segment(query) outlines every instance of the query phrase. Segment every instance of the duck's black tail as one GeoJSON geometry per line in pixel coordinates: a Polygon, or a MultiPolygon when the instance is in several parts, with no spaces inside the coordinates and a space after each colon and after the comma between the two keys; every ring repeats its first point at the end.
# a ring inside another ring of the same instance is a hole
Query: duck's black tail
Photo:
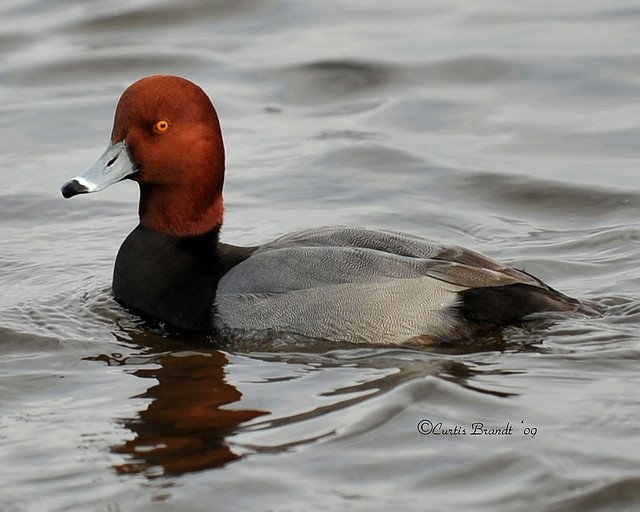
{"type": "Polygon", "coordinates": [[[468,321],[476,325],[480,328],[491,328],[503,326],[515,323],[529,315],[541,312],[586,312],[579,301],[549,288],[517,283],[503,286],[473,288],[460,292],[461,301],[456,308],[459,314],[468,321]]]}

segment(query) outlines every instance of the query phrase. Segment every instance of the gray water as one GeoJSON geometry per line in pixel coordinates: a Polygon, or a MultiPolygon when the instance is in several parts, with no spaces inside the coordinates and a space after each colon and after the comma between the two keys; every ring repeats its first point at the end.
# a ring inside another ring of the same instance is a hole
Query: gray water
{"type": "Polygon", "coordinates": [[[163,1],[12,0],[0,6],[0,144],[2,148],[0,210],[0,511],[426,511],[637,511],[640,501],[639,383],[640,259],[640,8],[632,1],[531,2],[218,0],[163,1]],[[564,293],[596,302],[604,313],[590,318],[542,319],[457,346],[429,350],[302,344],[290,339],[218,346],[143,323],[111,299],[110,284],[113,261],[121,241],[137,222],[137,188],[124,182],[96,195],[62,200],[58,187],[98,158],[108,139],[116,100],[130,82],[152,73],[180,74],[200,84],[218,106],[227,148],[225,242],[256,244],[298,228],[335,223],[386,227],[470,247],[536,274],[564,293]],[[430,434],[427,421],[459,434],[430,434]],[[474,422],[499,434],[471,435],[474,422]]]}

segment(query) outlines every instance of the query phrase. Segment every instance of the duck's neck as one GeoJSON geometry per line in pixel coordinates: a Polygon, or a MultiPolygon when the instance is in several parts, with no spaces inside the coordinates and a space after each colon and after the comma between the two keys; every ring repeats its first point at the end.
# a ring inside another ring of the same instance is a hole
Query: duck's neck
{"type": "Polygon", "coordinates": [[[208,187],[198,187],[195,183],[191,186],[185,186],[175,187],[171,185],[145,184],[140,182],[140,192],[139,215],[141,224],[149,229],[175,237],[191,237],[203,235],[221,226],[223,218],[223,203],[221,187],[212,189],[208,187]]]}

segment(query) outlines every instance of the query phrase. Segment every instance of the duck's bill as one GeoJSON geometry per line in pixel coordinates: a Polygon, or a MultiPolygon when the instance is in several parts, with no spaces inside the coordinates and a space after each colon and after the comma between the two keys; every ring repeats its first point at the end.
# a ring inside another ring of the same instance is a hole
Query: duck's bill
{"type": "Polygon", "coordinates": [[[110,145],[97,161],[94,165],[81,174],[64,184],[61,189],[62,194],[66,199],[79,194],[94,192],[102,190],[110,185],[132,176],[138,171],[138,167],[131,159],[125,140],[110,145]]]}

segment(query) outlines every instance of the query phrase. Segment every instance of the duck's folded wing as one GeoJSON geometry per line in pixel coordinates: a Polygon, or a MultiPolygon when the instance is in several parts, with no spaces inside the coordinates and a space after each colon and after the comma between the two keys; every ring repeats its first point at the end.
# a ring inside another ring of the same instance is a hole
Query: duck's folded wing
{"type": "MultiPolygon", "coordinates": [[[[555,292],[533,277],[466,249],[437,244],[421,238],[394,232],[357,228],[328,227],[294,233],[260,247],[249,258],[230,270],[220,281],[216,296],[216,315],[218,323],[232,330],[267,330],[284,331],[333,340],[363,342],[397,343],[416,337],[446,338],[469,334],[469,327],[464,323],[470,320],[481,325],[490,323],[491,308],[503,307],[497,302],[512,303],[512,298],[520,300],[531,289],[543,299],[555,292]],[[490,299],[486,304],[482,296],[471,291],[485,289],[490,299]],[[495,291],[510,289],[514,292],[495,291]]],[[[498,314],[501,321],[508,317],[512,320],[517,308],[514,304],[506,315],[498,314]]],[[[526,314],[540,302],[534,300],[526,314]]]]}
{"type": "Polygon", "coordinates": [[[471,287],[504,285],[518,283],[547,287],[540,280],[523,271],[510,267],[469,249],[458,246],[441,244],[418,236],[394,231],[356,227],[334,226],[328,226],[291,233],[261,247],[257,252],[288,248],[337,247],[356,249],[367,249],[388,255],[393,255],[422,260],[423,268],[430,267],[433,277],[440,276],[443,280],[471,287]]]}

